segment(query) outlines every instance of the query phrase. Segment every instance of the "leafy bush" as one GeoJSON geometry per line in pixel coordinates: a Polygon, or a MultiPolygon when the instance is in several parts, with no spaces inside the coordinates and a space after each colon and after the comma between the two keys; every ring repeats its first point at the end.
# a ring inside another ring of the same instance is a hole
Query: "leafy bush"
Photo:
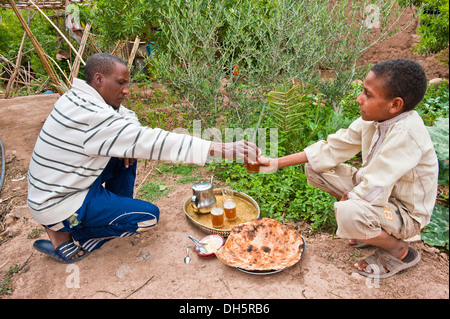
{"type": "Polygon", "coordinates": [[[284,84],[276,90],[270,91],[267,96],[267,103],[265,113],[267,118],[271,118],[271,127],[275,127],[281,132],[283,137],[279,143],[279,147],[287,154],[293,153],[301,150],[308,145],[311,140],[315,139],[318,133],[328,119],[331,109],[325,106],[323,102],[320,94],[314,95],[311,89],[306,89],[299,85],[294,85],[284,84]]]}
{"type": "Polygon", "coordinates": [[[449,117],[449,96],[448,81],[441,81],[438,87],[434,85],[429,85],[425,95],[421,102],[416,106],[416,110],[421,116],[424,121],[425,125],[430,126],[434,125],[437,118],[442,117],[449,117]]]}
{"type": "Polygon", "coordinates": [[[101,40],[106,48],[112,46],[119,40],[133,40],[137,36],[146,41],[154,40],[154,35],[152,38],[152,30],[155,26],[157,18],[158,11],[168,1],[153,1],[131,0],[126,1],[118,0],[96,0],[94,6],[80,6],[82,18],[91,23],[98,34],[103,35],[101,40]]]}
{"type": "Polygon", "coordinates": [[[417,30],[417,34],[421,36],[419,43],[415,48],[416,53],[427,55],[431,53],[437,53],[442,52],[441,57],[442,61],[448,64],[449,26],[449,0],[398,0],[399,4],[403,6],[410,6],[414,5],[418,11],[418,19],[420,24],[417,30]]]}
{"type": "Polygon", "coordinates": [[[366,5],[356,1],[338,1],[322,0],[293,1],[222,0],[218,1],[199,0],[195,1],[173,1],[166,3],[158,23],[160,30],[159,38],[164,40],[155,58],[158,78],[166,88],[175,92],[185,107],[208,127],[217,126],[217,120],[224,117],[242,126],[247,126],[252,114],[258,111],[264,94],[288,80],[295,80],[309,87],[318,87],[335,110],[339,110],[341,98],[350,87],[353,79],[366,73],[367,69],[357,67],[356,60],[368,47],[396,32],[393,26],[401,12],[394,1],[372,1],[371,5],[378,9],[377,13],[380,23],[379,32],[373,32],[366,20],[370,18],[366,5]],[[320,84],[319,80],[325,72],[335,80],[320,84]],[[221,91],[221,85],[226,92],[225,98],[221,91]]]}
{"type": "MultiPolygon", "coordinates": [[[[419,17],[420,26],[418,27],[417,32],[421,37],[418,45],[415,49],[415,51],[422,54],[437,53],[446,50],[448,54],[449,36],[449,0],[428,0],[430,1],[425,1],[422,7],[422,11],[419,17]]],[[[447,58],[447,65],[448,63],[448,56],[447,58]]]]}

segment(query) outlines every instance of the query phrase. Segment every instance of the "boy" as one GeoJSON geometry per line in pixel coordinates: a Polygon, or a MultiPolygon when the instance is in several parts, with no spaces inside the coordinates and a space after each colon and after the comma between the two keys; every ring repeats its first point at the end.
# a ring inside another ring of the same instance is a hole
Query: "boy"
{"type": "Polygon", "coordinates": [[[403,240],[418,235],[429,222],[433,209],[437,192],[438,162],[434,147],[424,123],[414,108],[424,96],[427,86],[427,80],[423,69],[417,62],[407,59],[394,59],[378,63],[372,67],[365,80],[363,92],[356,100],[359,105],[361,116],[348,127],[328,136],[327,141],[320,141],[306,148],[303,152],[276,159],[259,159],[266,166],[260,166],[260,171],[268,171],[292,165],[307,163],[305,169],[309,184],[328,192],[339,200],[335,205],[335,215],[338,227],[337,235],[343,238],[350,238],[349,244],[356,246],[371,245],[378,247],[374,255],[358,262],[354,266],[360,274],[374,278],[387,278],[418,263],[420,259],[420,254],[403,240]],[[362,151],[363,165],[358,169],[342,163],[362,151]]]}

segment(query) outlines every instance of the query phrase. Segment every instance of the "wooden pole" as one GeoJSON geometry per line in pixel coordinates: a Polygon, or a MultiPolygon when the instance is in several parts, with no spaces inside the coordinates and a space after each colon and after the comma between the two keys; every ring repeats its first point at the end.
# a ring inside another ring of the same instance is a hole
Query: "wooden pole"
{"type": "Polygon", "coordinates": [[[23,36],[19,49],[15,67],[13,72],[11,75],[7,85],[6,90],[4,97],[5,99],[9,97],[10,91],[15,81],[15,79],[19,71],[20,66],[22,58],[22,53],[24,44],[26,37],[26,32],[24,32],[23,36]]]}
{"type": "MultiPolygon", "coordinates": [[[[4,96],[4,98],[8,98],[11,89],[15,81],[16,76],[19,72],[21,61],[22,60],[23,48],[26,37],[26,32],[24,32],[19,49],[18,53],[15,67],[14,71],[9,80],[6,88],[6,92],[4,96]]],[[[36,13],[34,13],[32,17],[30,14],[30,10],[28,10],[28,21],[27,25],[30,26],[31,22],[31,20],[35,17],[36,13]]]]}
{"type": "Polygon", "coordinates": [[[111,51],[111,55],[115,55],[117,50],[122,43],[123,41],[121,38],[117,43],[112,52],[111,51]]]}
{"type": "Polygon", "coordinates": [[[135,39],[133,47],[128,61],[128,68],[131,68],[132,65],[137,51],[139,47],[140,40],[138,36],[135,39]]]}
{"type": "MultiPolygon", "coordinates": [[[[89,36],[90,27],[91,27],[89,23],[85,27],[83,36],[80,45],[78,52],[78,54],[75,59],[74,64],[73,63],[71,74],[69,78],[72,83],[73,79],[77,77],[79,71],[80,63],[80,58],[78,57],[82,56],[87,41],[89,36]]],[[[71,85],[71,83],[68,84],[71,85]]]]}
{"type": "Polygon", "coordinates": [[[70,42],[65,36],[59,29],[47,16],[33,1],[29,0],[33,6],[37,7],[36,8],[49,22],[56,30],[66,42],[75,53],[80,58],[81,62],[84,66],[85,65],[85,61],[83,60],[81,56],[79,56],[77,51],[70,42]]]}
{"type": "Polygon", "coordinates": [[[60,86],[60,81],[56,73],[50,64],[46,57],[45,53],[43,49],[31,31],[20,12],[15,4],[14,0],[8,0],[11,6],[23,27],[26,33],[30,39],[44,67],[56,89],[60,95],[65,94],[64,90],[60,86]]]}

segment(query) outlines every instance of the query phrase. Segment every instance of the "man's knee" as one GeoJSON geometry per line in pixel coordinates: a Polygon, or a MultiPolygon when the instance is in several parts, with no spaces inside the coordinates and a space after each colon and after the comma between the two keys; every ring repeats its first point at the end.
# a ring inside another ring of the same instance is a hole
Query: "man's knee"
{"type": "Polygon", "coordinates": [[[140,217],[136,224],[137,224],[137,228],[136,232],[144,232],[157,225],[159,221],[159,216],[160,212],[158,207],[155,205],[147,202],[148,206],[148,207],[145,212],[140,212],[140,217]]]}

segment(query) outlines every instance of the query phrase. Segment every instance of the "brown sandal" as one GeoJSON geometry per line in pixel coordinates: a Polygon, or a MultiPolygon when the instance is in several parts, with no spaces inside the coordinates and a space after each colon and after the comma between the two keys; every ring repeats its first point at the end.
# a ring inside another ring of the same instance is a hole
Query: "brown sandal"
{"type": "Polygon", "coordinates": [[[368,265],[364,270],[356,270],[362,275],[371,278],[377,278],[382,279],[390,277],[398,273],[403,270],[407,269],[414,266],[420,261],[421,257],[418,251],[411,247],[408,247],[408,253],[406,257],[402,260],[400,260],[394,256],[381,249],[377,249],[373,255],[368,257],[364,259],[368,265]]]}

